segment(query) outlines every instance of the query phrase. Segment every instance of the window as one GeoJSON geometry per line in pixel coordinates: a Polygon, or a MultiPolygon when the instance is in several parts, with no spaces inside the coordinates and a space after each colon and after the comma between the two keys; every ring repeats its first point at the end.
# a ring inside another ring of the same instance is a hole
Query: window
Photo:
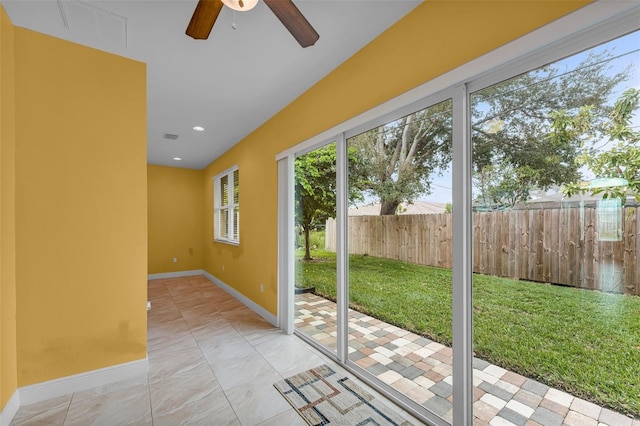
{"type": "Polygon", "coordinates": [[[238,244],[239,242],[239,171],[237,165],[214,177],[214,240],[238,244]]]}

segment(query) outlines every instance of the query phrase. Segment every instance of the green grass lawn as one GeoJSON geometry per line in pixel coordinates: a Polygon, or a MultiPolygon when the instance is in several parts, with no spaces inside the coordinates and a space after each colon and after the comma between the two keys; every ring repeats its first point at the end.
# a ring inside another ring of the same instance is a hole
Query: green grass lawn
{"type": "MultiPolygon", "coordinates": [[[[640,417],[640,297],[629,296],[534,283],[474,274],[474,350],[475,356],[614,410],[640,417]]],[[[452,337],[452,272],[448,270],[353,254],[350,258],[350,306],[364,313],[450,346],[452,337]]],[[[298,285],[315,286],[317,294],[335,300],[336,292],[335,254],[318,250],[311,253],[316,259],[309,262],[298,261],[298,285]]]]}

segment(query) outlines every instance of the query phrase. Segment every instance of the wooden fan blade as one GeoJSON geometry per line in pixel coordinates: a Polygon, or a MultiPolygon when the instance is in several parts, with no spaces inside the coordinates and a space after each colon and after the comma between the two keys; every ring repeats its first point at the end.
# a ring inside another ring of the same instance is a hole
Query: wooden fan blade
{"type": "Polygon", "coordinates": [[[198,3],[186,30],[187,35],[195,39],[207,39],[220,12],[223,6],[222,0],[200,0],[198,3]]]}
{"type": "Polygon", "coordinates": [[[319,39],[319,35],[291,0],[264,0],[265,3],[293,36],[303,48],[313,45],[319,39]]]}

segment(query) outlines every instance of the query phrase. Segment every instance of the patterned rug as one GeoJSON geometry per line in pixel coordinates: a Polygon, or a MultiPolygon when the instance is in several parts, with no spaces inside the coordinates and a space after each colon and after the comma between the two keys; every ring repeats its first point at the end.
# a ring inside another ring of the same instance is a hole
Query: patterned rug
{"type": "Polygon", "coordinates": [[[322,365],[273,384],[276,388],[300,414],[307,423],[313,426],[334,425],[354,426],[359,425],[387,425],[410,426],[411,424],[393,412],[349,377],[337,373],[327,365],[322,365]]]}

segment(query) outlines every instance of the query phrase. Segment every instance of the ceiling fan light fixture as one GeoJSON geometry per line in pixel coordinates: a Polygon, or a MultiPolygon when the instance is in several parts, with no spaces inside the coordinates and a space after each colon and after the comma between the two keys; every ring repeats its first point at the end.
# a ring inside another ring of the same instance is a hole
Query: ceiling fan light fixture
{"type": "Polygon", "coordinates": [[[248,11],[254,8],[257,4],[259,0],[221,0],[225,5],[230,8],[237,11],[248,11]]]}

